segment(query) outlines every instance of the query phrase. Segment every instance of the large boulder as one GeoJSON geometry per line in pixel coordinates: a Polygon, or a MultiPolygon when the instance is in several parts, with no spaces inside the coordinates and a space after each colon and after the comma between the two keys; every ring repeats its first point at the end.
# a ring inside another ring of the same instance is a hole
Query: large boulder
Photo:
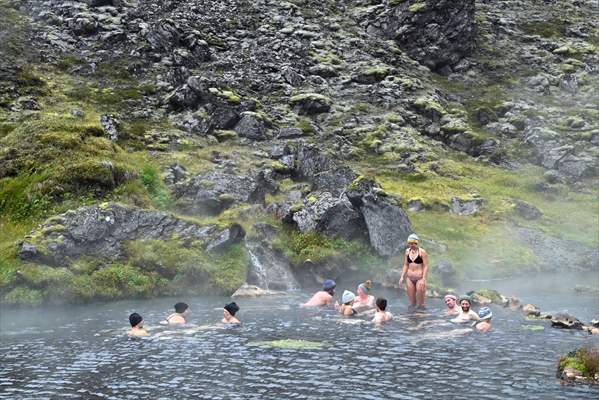
{"type": "Polygon", "coordinates": [[[337,165],[330,157],[320,151],[316,146],[310,145],[300,147],[297,151],[295,176],[299,179],[307,180],[312,184],[314,190],[320,190],[329,192],[334,196],[338,196],[359,176],[349,168],[337,165]]]}
{"type": "Polygon", "coordinates": [[[214,170],[194,177],[190,180],[177,185],[175,189],[176,205],[186,213],[216,215],[236,203],[262,203],[266,194],[275,192],[278,186],[265,170],[251,176],[214,170]]]}
{"type": "Polygon", "coordinates": [[[355,180],[348,188],[347,196],[354,207],[360,210],[364,219],[366,225],[371,246],[376,250],[379,255],[387,257],[397,255],[403,252],[405,242],[407,238],[412,231],[411,223],[406,213],[399,205],[395,199],[387,196],[377,183],[372,180],[361,177],[355,180]]]}
{"type": "Polygon", "coordinates": [[[114,203],[107,203],[98,206],[82,207],[48,219],[40,228],[29,235],[19,244],[19,257],[24,260],[63,266],[82,256],[91,256],[114,260],[122,256],[124,242],[132,240],[170,239],[175,236],[204,241],[217,232],[214,225],[202,226],[180,219],[168,213],[124,206],[114,203]]]}
{"type": "Polygon", "coordinates": [[[262,223],[253,225],[251,234],[245,239],[245,246],[250,258],[250,266],[248,274],[248,282],[266,290],[290,290],[297,289],[299,285],[292,272],[290,261],[273,248],[272,243],[277,233],[276,228],[270,225],[262,223]]]}
{"type": "Polygon", "coordinates": [[[328,192],[324,192],[319,194],[313,194],[304,201],[304,208],[293,214],[292,218],[302,232],[307,232],[313,230],[330,235],[336,235],[348,238],[353,238],[364,237],[366,232],[366,226],[363,218],[360,212],[352,206],[346,196],[342,196],[335,198],[328,192]]]}
{"type": "Polygon", "coordinates": [[[372,24],[376,31],[382,31],[386,37],[397,40],[401,49],[406,51],[410,56],[433,70],[439,70],[446,66],[454,66],[464,57],[470,54],[473,49],[476,30],[475,13],[475,0],[464,0],[460,1],[450,0],[408,0],[393,3],[397,6],[392,6],[373,18],[372,24]]]}

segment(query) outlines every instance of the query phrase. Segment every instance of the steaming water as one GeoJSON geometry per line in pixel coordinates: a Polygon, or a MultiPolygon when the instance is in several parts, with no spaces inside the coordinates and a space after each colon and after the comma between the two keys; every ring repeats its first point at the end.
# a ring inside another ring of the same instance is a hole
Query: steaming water
{"type": "Polygon", "coordinates": [[[549,328],[546,322],[528,322],[518,314],[494,307],[495,330],[487,334],[470,333],[462,334],[441,315],[441,300],[429,300],[429,314],[407,314],[405,299],[392,292],[382,292],[390,301],[390,308],[399,318],[391,324],[378,329],[366,323],[350,324],[330,311],[300,310],[296,305],[310,294],[301,293],[289,298],[242,300],[239,316],[244,324],[238,328],[225,329],[212,325],[222,317],[222,305],[229,299],[209,297],[186,299],[192,310],[190,322],[201,326],[174,329],[158,325],[177,299],[138,300],[40,311],[3,311],[1,315],[0,352],[0,399],[82,398],[87,399],[139,399],[207,398],[216,399],[360,398],[369,399],[469,398],[486,399],[524,398],[530,399],[579,398],[598,398],[599,387],[561,385],[555,378],[555,365],[561,355],[583,344],[598,345],[599,339],[586,334],[549,328]],[[134,311],[141,313],[153,334],[145,339],[128,339],[125,334],[128,314],[134,311]],[[321,342],[324,347],[317,349],[286,349],[256,346],[255,343],[280,339],[299,339],[321,342]],[[542,331],[525,330],[522,325],[538,324],[546,328],[542,331]]]}

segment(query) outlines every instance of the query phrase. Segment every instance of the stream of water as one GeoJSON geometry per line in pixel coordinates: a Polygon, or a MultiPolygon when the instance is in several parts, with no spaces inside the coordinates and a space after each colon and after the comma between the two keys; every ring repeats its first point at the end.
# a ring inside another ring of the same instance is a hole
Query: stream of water
{"type": "MultiPolygon", "coordinates": [[[[442,313],[442,302],[430,298],[427,314],[408,314],[406,299],[395,292],[380,291],[374,295],[385,295],[390,301],[390,309],[398,318],[380,329],[365,321],[343,319],[332,311],[299,309],[296,305],[310,295],[306,292],[297,292],[288,297],[240,300],[242,327],[225,328],[216,324],[222,317],[222,306],[230,299],[222,297],[185,298],[192,311],[188,327],[175,329],[159,325],[178,299],[137,300],[38,310],[2,310],[0,321],[0,399],[140,399],[207,398],[214,399],[314,399],[331,398],[398,399],[443,398],[512,399],[599,398],[599,387],[562,385],[555,377],[556,364],[560,356],[582,345],[599,345],[599,339],[579,331],[567,331],[550,328],[547,322],[527,321],[518,313],[493,306],[494,329],[488,334],[469,333],[449,323],[442,313]],[[129,339],[126,335],[128,314],[134,311],[143,315],[152,336],[142,339],[129,339]],[[294,349],[268,346],[265,342],[284,339],[315,341],[321,347],[294,349]],[[530,330],[530,325],[540,326],[543,330],[530,330]]],[[[568,307],[572,310],[588,306],[588,299],[574,297],[568,307]]]]}

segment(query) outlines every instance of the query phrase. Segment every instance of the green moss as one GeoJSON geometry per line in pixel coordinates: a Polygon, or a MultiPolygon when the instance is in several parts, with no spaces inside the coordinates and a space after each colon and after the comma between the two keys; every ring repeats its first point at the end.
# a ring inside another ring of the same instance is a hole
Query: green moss
{"type": "Polygon", "coordinates": [[[414,106],[420,110],[421,110],[441,116],[446,114],[444,107],[435,100],[427,97],[418,97],[414,102],[414,106]]]}
{"type": "Polygon", "coordinates": [[[132,264],[143,271],[150,271],[173,281],[173,287],[178,291],[215,289],[228,294],[232,293],[245,281],[248,261],[247,255],[242,245],[233,245],[222,253],[205,253],[199,243],[189,247],[185,247],[175,240],[167,241],[129,241],[126,246],[127,256],[132,264]]]}
{"type": "Polygon", "coordinates": [[[330,98],[320,94],[314,93],[307,93],[303,94],[300,94],[293,96],[289,99],[289,103],[293,106],[299,103],[307,101],[311,101],[318,102],[330,105],[332,104],[332,100],[330,98]]]}
{"type": "Polygon", "coordinates": [[[408,8],[410,12],[415,13],[422,11],[427,7],[427,3],[425,2],[418,2],[409,6],[409,8],[408,8]]]}
{"type": "Polygon", "coordinates": [[[313,135],[315,132],[312,122],[309,118],[303,117],[299,117],[297,123],[297,127],[306,135],[313,135]]]}
{"type": "Polygon", "coordinates": [[[500,293],[495,290],[483,288],[481,289],[477,289],[475,292],[482,296],[487,298],[491,300],[494,304],[498,304],[501,305],[502,303],[502,297],[500,293]]]}
{"type": "Polygon", "coordinates": [[[137,297],[151,297],[160,294],[160,287],[164,285],[158,274],[147,273],[138,268],[125,264],[117,264],[115,263],[96,271],[90,276],[90,280],[86,279],[82,279],[77,282],[80,285],[78,289],[81,292],[86,289],[93,288],[93,294],[88,295],[89,298],[110,299],[137,297]]]}
{"type": "Polygon", "coordinates": [[[279,250],[288,258],[297,264],[301,264],[307,260],[317,263],[322,263],[333,260],[340,262],[358,266],[367,269],[371,268],[374,269],[383,268],[384,263],[373,251],[369,245],[359,240],[349,240],[339,237],[329,237],[314,231],[303,233],[291,228],[282,228],[279,233],[273,244],[273,246],[279,250]]]}
{"type": "Polygon", "coordinates": [[[566,33],[567,23],[565,20],[553,19],[541,21],[528,21],[524,23],[520,26],[522,30],[526,33],[530,35],[538,35],[545,38],[557,38],[564,37],[566,33]]]}
{"type": "Polygon", "coordinates": [[[211,93],[216,96],[224,99],[231,104],[237,105],[236,104],[241,104],[241,96],[240,96],[232,90],[228,89],[222,90],[215,88],[209,88],[210,93],[211,93]]]}
{"type": "Polygon", "coordinates": [[[9,305],[13,305],[34,306],[40,305],[43,301],[43,297],[42,292],[38,290],[21,287],[17,287],[5,295],[3,299],[2,298],[2,303],[9,305]]]}

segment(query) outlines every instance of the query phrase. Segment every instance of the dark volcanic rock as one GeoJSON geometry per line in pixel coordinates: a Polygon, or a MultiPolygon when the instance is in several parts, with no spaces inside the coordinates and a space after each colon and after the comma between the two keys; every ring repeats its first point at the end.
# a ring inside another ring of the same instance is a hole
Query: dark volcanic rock
{"type": "Polygon", "coordinates": [[[245,236],[245,231],[241,225],[237,224],[232,224],[231,226],[220,232],[216,234],[216,237],[207,244],[205,248],[207,252],[216,252],[221,251],[225,249],[234,244],[241,242],[245,236]]]}
{"type": "Polygon", "coordinates": [[[268,224],[260,223],[252,226],[252,234],[247,237],[245,243],[246,248],[250,257],[250,268],[248,272],[248,283],[253,284],[268,290],[289,290],[296,289],[300,286],[293,274],[289,260],[272,247],[272,242],[276,236],[276,228],[268,224]]]}
{"type": "Polygon", "coordinates": [[[346,190],[346,188],[359,176],[349,168],[339,166],[328,156],[324,154],[315,146],[309,146],[303,146],[298,149],[296,163],[297,167],[296,176],[301,179],[304,179],[312,183],[314,190],[329,191],[333,196],[337,196],[346,190]]]}
{"type": "Polygon", "coordinates": [[[577,318],[565,313],[559,313],[553,315],[551,319],[551,323],[552,327],[558,328],[569,329],[574,329],[578,330],[582,329],[582,322],[577,319],[577,318]]]}
{"type": "Polygon", "coordinates": [[[242,112],[240,120],[235,127],[235,131],[237,132],[240,137],[245,137],[249,139],[256,140],[263,140],[268,139],[266,122],[261,116],[256,113],[250,112],[242,112]]]}
{"type": "Polygon", "coordinates": [[[25,238],[19,247],[20,259],[52,265],[68,265],[73,260],[82,256],[90,256],[116,260],[122,255],[124,241],[156,239],[167,240],[174,236],[205,240],[215,232],[215,226],[200,226],[180,219],[168,213],[127,207],[114,203],[109,203],[105,205],[79,208],[49,219],[41,228],[25,238]]]}
{"type": "Polygon", "coordinates": [[[212,215],[217,214],[235,203],[263,203],[265,194],[277,191],[276,183],[268,175],[267,171],[260,171],[256,176],[246,176],[218,171],[211,171],[195,177],[188,182],[178,185],[175,190],[175,195],[177,206],[187,213],[196,214],[207,214],[212,215]]]}
{"type": "Polygon", "coordinates": [[[366,226],[360,212],[353,207],[345,195],[335,198],[327,191],[318,195],[313,194],[305,201],[305,205],[303,209],[295,213],[292,217],[301,232],[306,232],[314,230],[327,234],[352,238],[364,237],[366,233],[366,226]]]}
{"type": "Polygon", "coordinates": [[[474,39],[476,30],[475,15],[475,0],[469,0],[457,1],[453,0],[410,0],[401,2],[381,17],[381,21],[376,21],[377,25],[382,26],[387,37],[395,39],[402,50],[406,50],[410,56],[433,70],[439,70],[446,66],[452,66],[456,64],[465,56],[470,54],[474,46],[474,39]]]}
{"type": "Polygon", "coordinates": [[[515,203],[515,208],[517,213],[522,217],[529,220],[534,220],[540,218],[542,215],[541,211],[535,206],[529,203],[523,201],[517,200],[515,203]]]}

